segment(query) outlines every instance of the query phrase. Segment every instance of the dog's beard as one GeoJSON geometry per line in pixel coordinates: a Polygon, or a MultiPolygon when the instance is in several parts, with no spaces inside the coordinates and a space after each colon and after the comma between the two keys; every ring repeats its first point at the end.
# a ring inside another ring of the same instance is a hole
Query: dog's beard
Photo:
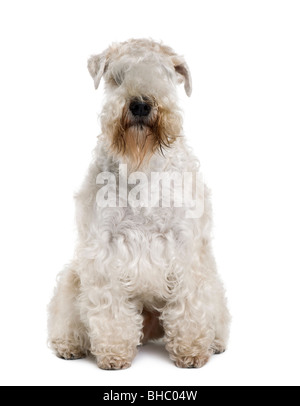
{"type": "Polygon", "coordinates": [[[173,115],[163,111],[158,108],[153,108],[149,117],[143,118],[133,118],[128,108],[124,108],[122,117],[115,129],[113,136],[112,148],[114,152],[126,158],[128,164],[134,169],[138,169],[142,164],[146,164],[154,153],[158,151],[163,154],[164,149],[169,148],[179,134],[181,121],[175,120],[173,115]]]}
{"type": "Polygon", "coordinates": [[[141,124],[136,124],[131,126],[124,131],[123,135],[125,150],[124,152],[132,166],[138,168],[141,164],[141,163],[149,160],[155,149],[155,135],[154,135],[151,127],[141,124]]]}

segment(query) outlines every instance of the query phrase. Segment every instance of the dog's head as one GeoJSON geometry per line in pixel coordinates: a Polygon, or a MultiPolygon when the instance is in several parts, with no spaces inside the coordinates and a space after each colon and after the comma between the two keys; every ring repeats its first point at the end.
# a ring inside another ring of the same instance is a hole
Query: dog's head
{"type": "Polygon", "coordinates": [[[181,115],[177,105],[176,85],[183,82],[187,95],[191,95],[192,87],[189,69],[183,57],[179,56],[170,48],[150,40],[131,40],[123,43],[114,44],[101,54],[93,56],[88,60],[88,69],[94,80],[95,88],[98,88],[101,78],[105,79],[107,99],[101,115],[102,131],[108,139],[109,148],[114,155],[121,156],[133,167],[138,167],[154,153],[170,147],[177,137],[181,135],[182,127],[181,115]]]}

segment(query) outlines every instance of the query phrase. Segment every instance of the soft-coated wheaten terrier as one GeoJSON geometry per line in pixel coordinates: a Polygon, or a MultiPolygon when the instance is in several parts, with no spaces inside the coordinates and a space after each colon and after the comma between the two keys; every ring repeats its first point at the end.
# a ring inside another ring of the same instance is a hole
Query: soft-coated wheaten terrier
{"type": "Polygon", "coordinates": [[[168,47],[150,40],[131,40],[127,42],[114,44],[101,54],[93,56],[88,60],[88,68],[97,89],[102,76],[105,80],[106,101],[101,114],[102,131],[88,173],[76,198],[78,241],[73,261],[61,273],[54,296],[49,306],[49,343],[58,356],[67,359],[83,358],[89,352],[95,356],[99,367],[103,369],[123,369],[130,366],[140,345],[151,339],[163,338],[171,358],[178,367],[202,367],[213,354],[225,351],[229,333],[229,316],[223,287],[217,273],[211,246],[211,207],[209,193],[199,175],[199,164],[183,137],[181,113],[177,103],[176,84],[183,82],[187,95],[191,95],[192,87],[189,69],[184,59],[168,47]],[[181,193],[191,198],[181,199],[181,193]],[[165,182],[167,174],[170,182],[165,182]]]}

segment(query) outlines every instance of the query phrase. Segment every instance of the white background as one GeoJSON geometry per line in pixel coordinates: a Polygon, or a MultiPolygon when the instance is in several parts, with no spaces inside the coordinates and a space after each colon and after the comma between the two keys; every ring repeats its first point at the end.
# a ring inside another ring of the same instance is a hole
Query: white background
{"type": "Polygon", "coordinates": [[[176,0],[126,1],[68,1],[11,1],[0,2],[0,30],[1,46],[0,105],[1,265],[0,303],[1,319],[1,384],[23,385],[300,385],[299,357],[300,209],[299,177],[300,169],[300,3],[292,0],[180,1],[176,0]],[[190,100],[180,88],[181,103],[185,111],[185,132],[201,161],[206,180],[213,192],[215,251],[220,272],[226,286],[233,320],[230,346],[227,353],[213,359],[202,370],[178,370],[169,359],[163,348],[151,345],[142,349],[129,371],[107,372],[98,370],[93,359],[68,362],[57,359],[46,346],[46,307],[51,297],[56,275],[71,258],[75,239],[73,194],[83,179],[100,129],[97,116],[101,109],[102,87],[96,93],[86,67],[86,60],[90,54],[103,51],[111,42],[125,40],[131,37],[150,37],[161,40],[186,56],[193,76],[194,91],[190,100]]]}

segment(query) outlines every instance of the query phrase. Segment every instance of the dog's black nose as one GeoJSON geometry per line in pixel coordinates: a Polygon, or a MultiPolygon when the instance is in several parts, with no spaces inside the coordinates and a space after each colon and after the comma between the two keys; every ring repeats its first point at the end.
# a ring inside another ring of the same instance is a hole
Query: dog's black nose
{"type": "Polygon", "coordinates": [[[145,117],[149,115],[151,110],[151,106],[148,104],[144,102],[137,101],[133,101],[130,105],[130,110],[134,116],[145,117]]]}

